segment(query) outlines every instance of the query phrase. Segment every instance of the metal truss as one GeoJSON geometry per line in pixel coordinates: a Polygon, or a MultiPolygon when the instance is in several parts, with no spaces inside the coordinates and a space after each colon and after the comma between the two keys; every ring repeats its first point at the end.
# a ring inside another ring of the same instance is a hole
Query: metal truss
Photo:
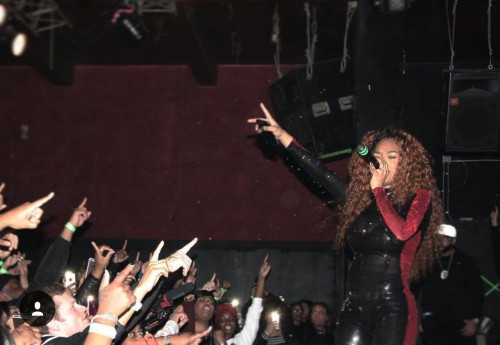
{"type": "Polygon", "coordinates": [[[20,22],[28,28],[31,32],[37,36],[42,32],[54,30],[60,27],[68,26],[72,28],[72,25],[62,12],[56,2],[52,0],[40,0],[36,1],[32,0],[10,0],[6,2],[10,13],[20,22]]]}

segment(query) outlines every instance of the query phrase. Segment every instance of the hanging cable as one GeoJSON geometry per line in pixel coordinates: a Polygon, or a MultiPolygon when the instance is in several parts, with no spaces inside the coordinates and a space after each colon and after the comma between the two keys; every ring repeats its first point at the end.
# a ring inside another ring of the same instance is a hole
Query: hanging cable
{"type": "Polygon", "coordinates": [[[345,73],[347,65],[347,61],[350,57],[348,51],[347,44],[349,29],[351,22],[356,10],[357,6],[357,2],[355,1],[347,1],[346,21],[343,44],[343,52],[342,59],[340,65],[340,71],[341,73],[345,73]]]}
{"type": "Polygon", "coordinates": [[[275,48],[274,61],[277,73],[280,79],[283,75],[280,68],[280,53],[281,49],[280,32],[280,19],[278,10],[279,6],[280,5],[275,5],[275,7],[273,15],[273,23],[271,39],[272,43],[275,44],[275,48]]]}
{"type": "Polygon", "coordinates": [[[489,62],[488,69],[490,69],[490,70],[494,68],[493,61],[493,51],[491,39],[491,16],[492,0],[489,0],[488,8],[487,12],[488,18],[488,38],[489,58],[489,62]]]}
{"type": "Polygon", "coordinates": [[[453,16],[452,24],[452,28],[450,27],[449,8],[449,0],[446,0],[446,17],[447,21],[448,31],[450,50],[450,62],[449,69],[452,70],[454,69],[454,62],[455,52],[454,47],[455,35],[456,13],[456,9],[458,4],[458,0],[454,0],[454,3],[452,11],[452,18],[453,16]]]}
{"type": "Polygon", "coordinates": [[[315,46],[317,42],[317,31],[316,6],[313,10],[312,23],[311,22],[311,15],[309,7],[309,3],[304,3],[304,9],[306,13],[306,25],[307,47],[305,54],[307,62],[306,73],[307,80],[311,80],[313,76],[313,69],[315,50],[315,46]]]}

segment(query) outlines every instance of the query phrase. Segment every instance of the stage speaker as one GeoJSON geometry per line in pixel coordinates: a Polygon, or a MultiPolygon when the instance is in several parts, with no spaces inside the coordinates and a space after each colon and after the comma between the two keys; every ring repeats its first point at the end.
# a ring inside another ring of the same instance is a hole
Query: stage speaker
{"type": "Polygon", "coordinates": [[[293,70],[269,87],[269,92],[274,113],[279,124],[305,147],[316,154],[319,158],[324,159],[351,153],[354,145],[355,135],[353,113],[353,97],[352,74],[348,69],[344,74],[340,72],[340,59],[313,64],[313,78],[309,81],[306,76],[306,68],[300,68],[293,70]]]}
{"type": "Polygon", "coordinates": [[[487,70],[468,70],[466,71],[454,71],[445,73],[445,128],[445,137],[444,148],[445,152],[491,152],[498,151],[499,147],[500,103],[500,72],[487,70]]]}

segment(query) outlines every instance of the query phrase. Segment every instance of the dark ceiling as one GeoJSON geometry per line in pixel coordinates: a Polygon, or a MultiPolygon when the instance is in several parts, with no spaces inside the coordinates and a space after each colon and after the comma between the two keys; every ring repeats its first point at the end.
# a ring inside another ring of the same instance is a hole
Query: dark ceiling
{"type": "MultiPolygon", "coordinates": [[[[31,37],[29,48],[24,57],[16,59],[4,55],[0,60],[0,64],[29,64],[41,70],[52,70],[62,75],[76,65],[151,65],[176,64],[189,65],[201,84],[213,84],[216,79],[216,66],[220,64],[274,64],[275,45],[271,43],[274,10],[278,6],[281,44],[280,63],[285,64],[306,64],[306,16],[303,2],[295,1],[248,0],[220,1],[211,0],[181,1],[176,2],[177,13],[143,13],[140,18],[149,32],[141,42],[132,46],[120,36],[111,22],[111,18],[118,8],[122,7],[123,1],[101,0],[62,0],[57,2],[60,10],[71,24],[54,30],[54,54],[50,55],[50,31],[31,37]]],[[[406,14],[406,56],[408,62],[446,62],[450,59],[445,5],[447,0],[416,0],[415,4],[406,14]]],[[[487,34],[487,12],[488,0],[461,0],[457,6],[455,45],[457,62],[476,62],[488,65],[489,58],[487,34]]],[[[346,18],[347,0],[310,1],[311,12],[316,11],[318,41],[316,46],[315,61],[322,61],[341,57],[346,18]]],[[[500,51],[500,7],[493,3],[491,18],[493,50],[497,59],[500,51]]],[[[356,32],[363,23],[359,23],[354,16],[349,37],[350,54],[355,55],[354,43],[356,32]]],[[[451,6],[454,0],[449,0],[451,6]]]]}

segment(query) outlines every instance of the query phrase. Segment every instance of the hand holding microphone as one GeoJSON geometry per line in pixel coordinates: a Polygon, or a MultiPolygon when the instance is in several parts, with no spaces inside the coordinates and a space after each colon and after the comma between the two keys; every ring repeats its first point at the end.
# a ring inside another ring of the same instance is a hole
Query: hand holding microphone
{"type": "Polygon", "coordinates": [[[363,144],[359,144],[356,149],[356,151],[363,160],[368,164],[372,163],[374,165],[375,169],[379,169],[380,165],[378,161],[370,152],[367,146],[363,144]]]}

